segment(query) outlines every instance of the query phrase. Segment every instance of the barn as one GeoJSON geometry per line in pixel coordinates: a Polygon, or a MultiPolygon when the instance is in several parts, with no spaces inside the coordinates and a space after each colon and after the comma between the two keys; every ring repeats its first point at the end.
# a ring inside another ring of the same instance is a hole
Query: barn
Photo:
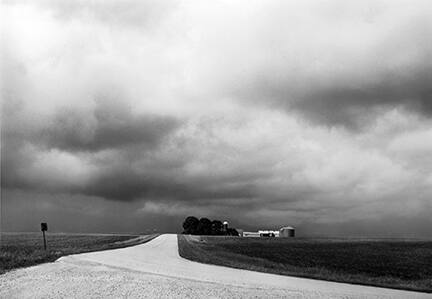
{"type": "Polygon", "coordinates": [[[259,230],[258,232],[260,235],[260,237],[278,237],[279,235],[279,231],[265,230],[259,230]]]}
{"type": "Polygon", "coordinates": [[[285,238],[291,237],[295,237],[295,229],[290,226],[286,226],[288,227],[283,227],[278,230],[260,230],[257,232],[250,232],[242,231],[242,234],[238,234],[241,236],[246,237],[287,237],[285,238]]]}

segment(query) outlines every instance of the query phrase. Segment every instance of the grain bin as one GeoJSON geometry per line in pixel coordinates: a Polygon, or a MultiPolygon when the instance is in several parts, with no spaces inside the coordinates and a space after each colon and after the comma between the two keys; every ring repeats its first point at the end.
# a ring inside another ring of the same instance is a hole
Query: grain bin
{"type": "Polygon", "coordinates": [[[228,221],[224,221],[223,224],[223,229],[222,227],[223,231],[227,232],[229,224],[228,221]]]}
{"type": "Polygon", "coordinates": [[[289,226],[287,227],[282,227],[279,231],[279,237],[295,237],[295,229],[293,227],[289,226]]]}

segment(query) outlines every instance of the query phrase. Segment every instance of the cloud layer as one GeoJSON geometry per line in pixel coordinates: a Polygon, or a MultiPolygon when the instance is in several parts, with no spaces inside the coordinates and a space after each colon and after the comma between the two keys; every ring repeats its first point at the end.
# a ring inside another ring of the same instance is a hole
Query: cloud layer
{"type": "MultiPolygon", "coordinates": [[[[431,11],[428,1],[378,1],[360,3],[337,1],[327,3],[274,1],[204,2],[151,1],[123,3],[117,2],[21,2],[4,3],[7,13],[2,20],[5,30],[2,45],[2,188],[8,210],[28,213],[24,200],[34,195],[50,216],[61,211],[71,219],[82,213],[76,203],[91,210],[104,212],[92,222],[90,214],[85,216],[89,228],[105,230],[101,215],[120,221],[115,212],[135,220],[119,225],[121,230],[137,230],[136,225],[144,225],[138,217],[160,218],[157,225],[166,230],[177,230],[178,221],[190,214],[233,219],[237,225],[253,228],[251,223],[261,226],[297,225],[308,230],[315,225],[334,228],[342,222],[359,234],[362,222],[374,223],[388,233],[388,219],[419,219],[411,229],[427,224],[424,211],[431,211],[432,181],[432,108],[431,11]]],[[[20,227],[8,217],[9,228],[20,227]]]]}

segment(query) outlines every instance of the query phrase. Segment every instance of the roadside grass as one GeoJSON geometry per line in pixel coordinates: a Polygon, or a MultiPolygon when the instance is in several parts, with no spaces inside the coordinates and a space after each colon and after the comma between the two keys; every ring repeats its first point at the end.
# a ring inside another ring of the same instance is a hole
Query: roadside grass
{"type": "Polygon", "coordinates": [[[43,250],[43,241],[41,233],[2,233],[0,247],[0,275],[12,269],[31,266],[42,263],[53,262],[62,256],[80,253],[127,247],[147,242],[156,237],[157,234],[144,236],[132,235],[82,234],[71,234],[47,233],[47,250],[43,250]]]}
{"type": "Polygon", "coordinates": [[[272,238],[251,238],[178,235],[179,253],[181,257],[198,262],[269,273],[357,284],[409,290],[427,292],[432,292],[432,241],[384,239],[340,239],[272,238]]]}

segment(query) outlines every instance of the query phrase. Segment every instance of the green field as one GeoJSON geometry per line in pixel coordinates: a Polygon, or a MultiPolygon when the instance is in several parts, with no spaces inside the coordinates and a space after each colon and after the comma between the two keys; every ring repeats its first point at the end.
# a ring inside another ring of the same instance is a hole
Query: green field
{"type": "Polygon", "coordinates": [[[42,233],[1,233],[0,256],[0,274],[15,268],[25,267],[47,262],[52,262],[62,256],[79,253],[119,248],[140,244],[153,239],[156,235],[141,236],[135,235],[114,235],[92,234],[61,234],[51,233],[47,234],[47,241],[48,247],[46,251],[43,248],[42,233]]]}
{"type": "Polygon", "coordinates": [[[374,240],[336,239],[270,238],[251,238],[179,235],[178,240],[180,256],[194,261],[262,272],[334,281],[419,291],[432,292],[432,241],[398,240],[374,240]]]}

